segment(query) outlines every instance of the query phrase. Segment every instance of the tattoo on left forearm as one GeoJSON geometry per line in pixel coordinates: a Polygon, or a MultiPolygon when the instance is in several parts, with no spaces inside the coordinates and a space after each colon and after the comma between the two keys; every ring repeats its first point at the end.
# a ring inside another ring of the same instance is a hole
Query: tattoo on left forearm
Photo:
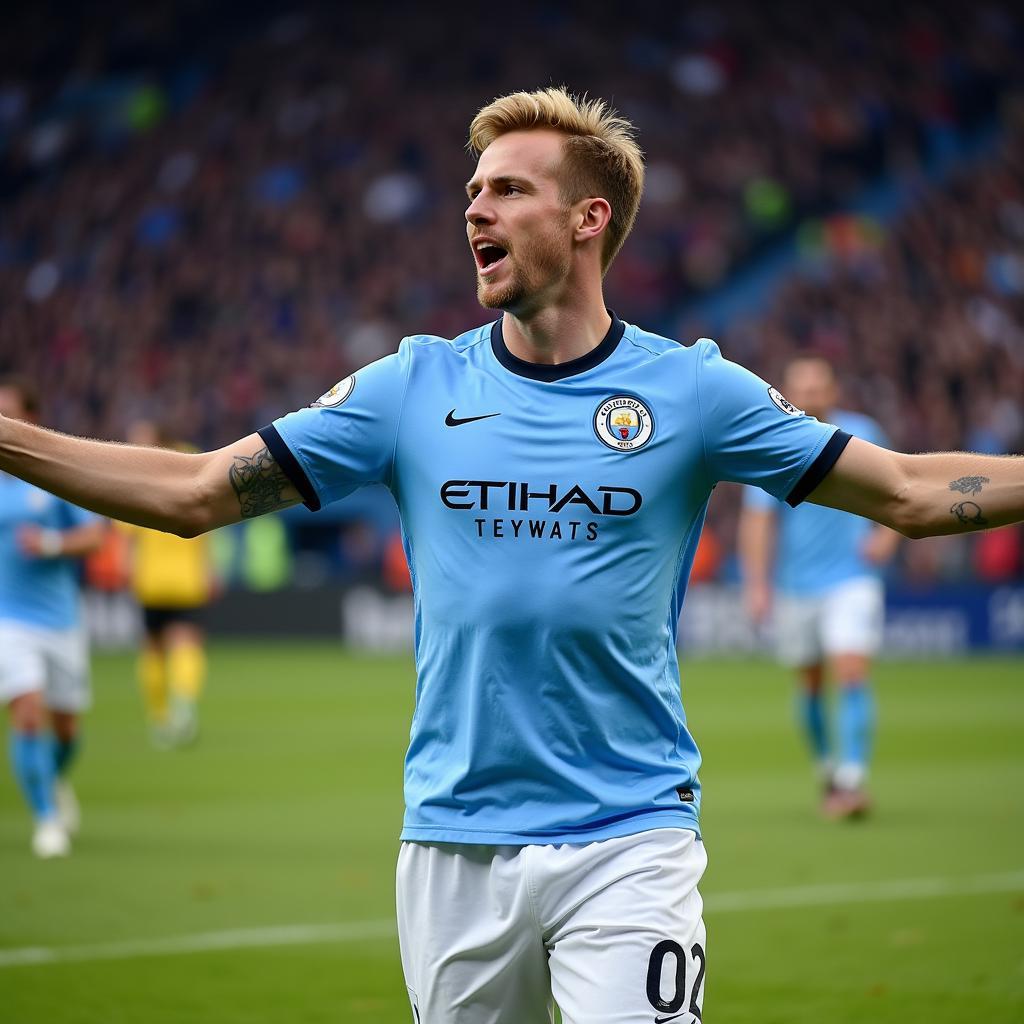
{"type": "Polygon", "coordinates": [[[971,494],[975,495],[981,492],[983,485],[990,482],[989,478],[982,476],[965,476],[953,481],[949,482],[949,490],[953,491],[957,491],[963,494],[971,494]]]}
{"type": "Polygon", "coordinates": [[[950,510],[963,525],[972,525],[982,527],[988,525],[988,521],[982,516],[982,510],[979,505],[972,501],[963,501],[953,505],[950,510]]]}
{"type": "Polygon", "coordinates": [[[238,497],[242,518],[251,518],[287,507],[288,503],[282,498],[289,481],[266,446],[251,456],[236,455],[229,471],[229,479],[238,497]]]}

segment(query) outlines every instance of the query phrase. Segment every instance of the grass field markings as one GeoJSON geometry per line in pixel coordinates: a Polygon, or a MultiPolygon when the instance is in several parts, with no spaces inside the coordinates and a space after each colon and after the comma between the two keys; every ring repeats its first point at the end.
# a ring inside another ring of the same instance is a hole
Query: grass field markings
{"type": "Polygon", "coordinates": [[[1024,870],[990,875],[959,877],[907,879],[860,883],[841,883],[711,894],[705,897],[705,908],[715,913],[781,909],[852,903],[865,901],[880,902],[981,894],[1024,891],[1024,870]]]}
{"type": "MultiPolygon", "coordinates": [[[[0,968],[93,961],[114,960],[245,949],[340,943],[393,937],[397,929],[393,918],[367,921],[236,929],[163,938],[130,940],[59,947],[28,947],[0,950],[0,968]]],[[[977,876],[909,879],[862,883],[844,883],[718,893],[705,896],[705,909],[715,914],[832,905],[908,900],[1024,891],[1024,871],[977,876]]]]}
{"type": "Polygon", "coordinates": [[[393,918],[359,922],[332,923],[316,925],[290,925],[228,930],[162,938],[129,940],[62,947],[29,947],[0,951],[0,968],[74,962],[116,960],[216,951],[351,942],[393,937],[397,927],[393,918]]]}

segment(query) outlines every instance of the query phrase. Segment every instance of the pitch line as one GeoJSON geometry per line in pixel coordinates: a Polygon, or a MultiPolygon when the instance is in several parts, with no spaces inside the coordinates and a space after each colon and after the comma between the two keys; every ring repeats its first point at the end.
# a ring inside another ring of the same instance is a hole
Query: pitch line
{"type": "Polygon", "coordinates": [[[937,898],[942,897],[1024,891],[1024,870],[990,875],[910,879],[860,883],[842,883],[712,894],[705,899],[705,907],[713,913],[737,912],[848,904],[868,901],[879,902],[937,898]]]}
{"type": "Polygon", "coordinates": [[[27,947],[19,949],[0,950],[0,968],[17,966],[74,962],[129,959],[213,951],[351,942],[393,936],[396,931],[395,922],[389,918],[359,922],[333,923],[318,925],[289,925],[219,931],[163,938],[129,940],[62,947],[27,947]]]}
{"type": "MultiPolygon", "coordinates": [[[[343,943],[393,937],[397,931],[393,919],[377,919],[360,922],[295,925],[226,930],[162,938],[129,940],[58,947],[31,947],[0,949],[0,969],[22,966],[117,960],[243,949],[343,943]]],[[[944,878],[921,878],[862,883],[846,883],[715,893],[705,896],[705,910],[715,914],[890,901],[911,900],[1024,891],[1024,871],[997,874],[944,878]]]]}

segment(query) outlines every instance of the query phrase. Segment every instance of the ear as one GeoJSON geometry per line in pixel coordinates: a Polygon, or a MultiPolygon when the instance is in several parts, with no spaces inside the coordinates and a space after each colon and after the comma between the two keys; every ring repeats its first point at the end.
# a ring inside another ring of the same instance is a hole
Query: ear
{"type": "Polygon", "coordinates": [[[607,227],[610,222],[612,214],[611,207],[607,200],[601,197],[590,197],[575,204],[573,211],[575,229],[574,234],[574,240],[578,242],[585,242],[600,235],[607,227]]]}

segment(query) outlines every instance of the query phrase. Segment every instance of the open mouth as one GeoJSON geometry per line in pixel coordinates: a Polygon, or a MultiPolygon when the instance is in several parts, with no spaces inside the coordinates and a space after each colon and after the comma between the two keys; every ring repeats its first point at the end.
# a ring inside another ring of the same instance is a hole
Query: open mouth
{"type": "Polygon", "coordinates": [[[472,245],[479,272],[483,277],[496,271],[506,258],[508,254],[506,249],[488,240],[479,240],[472,245]]]}

